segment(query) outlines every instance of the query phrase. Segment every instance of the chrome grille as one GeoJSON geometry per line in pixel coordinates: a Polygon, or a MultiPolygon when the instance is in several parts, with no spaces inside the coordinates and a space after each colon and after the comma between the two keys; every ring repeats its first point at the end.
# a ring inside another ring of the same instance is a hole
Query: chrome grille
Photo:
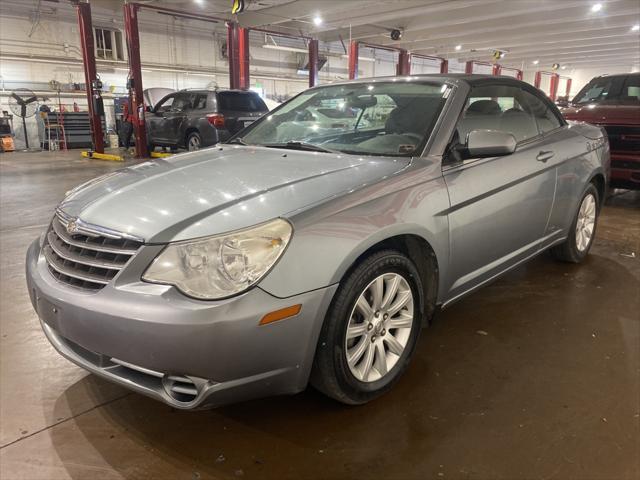
{"type": "Polygon", "coordinates": [[[78,219],[73,218],[58,210],[47,233],[43,247],[43,252],[50,271],[55,278],[64,283],[81,288],[91,290],[99,290],[109,283],[135,254],[143,243],[142,239],[108,229],[88,224],[78,219]]]}

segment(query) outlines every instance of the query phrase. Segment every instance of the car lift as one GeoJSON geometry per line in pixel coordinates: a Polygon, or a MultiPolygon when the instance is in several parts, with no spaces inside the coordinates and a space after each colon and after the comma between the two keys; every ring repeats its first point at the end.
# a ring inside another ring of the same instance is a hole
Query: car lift
{"type": "Polygon", "coordinates": [[[349,45],[348,60],[349,79],[356,79],[358,76],[359,50],[361,46],[366,48],[398,52],[398,61],[395,73],[399,76],[411,75],[411,57],[427,59],[435,59],[441,61],[440,68],[440,73],[448,73],[448,61],[440,57],[416,54],[412,54],[405,49],[389,45],[381,45],[352,40],[349,45]]]}
{"type": "Polygon", "coordinates": [[[92,140],[93,150],[84,151],[80,154],[84,157],[107,160],[122,161],[122,157],[104,153],[104,135],[101,118],[104,114],[104,108],[100,90],[102,85],[97,75],[94,47],[94,40],[90,4],[78,2],[75,6],[77,14],[81,45],[85,83],[92,140]]]}
{"type": "Polygon", "coordinates": [[[556,102],[560,80],[561,78],[566,80],[566,96],[569,96],[571,91],[572,79],[568,77],[561,77],[558,73],[554,72],[540,71],[536,71],[534,81],[534,86],[542,90],[541,85],[543,76],[549,76],[550,82],[549,87],[549,91],[548,95],[552,101],[556,102]]]}
{"type": "Polygon", "coordinates": [[[497,63],[488,62],[484,61],[470,60],[465,63],[465,74],[473,74],[476,66],[483,66],[491,68],[491,74],[495,76],[502,75],[504,70],[512,71],[515,72],[515,75],[509,75],[519,80],[523,80],[523,71],[515,68],[509,67],[504,67],[497,63]]]}

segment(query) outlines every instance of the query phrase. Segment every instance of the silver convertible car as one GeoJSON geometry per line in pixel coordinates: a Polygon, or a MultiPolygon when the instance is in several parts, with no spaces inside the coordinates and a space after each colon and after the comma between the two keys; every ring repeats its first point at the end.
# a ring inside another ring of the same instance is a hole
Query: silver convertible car
{"type": "Polygon", "coordinates": [[[310,383],[324,393],[346,404],[362,404],[388,391],[407,368],[421,330],[435,312],[549,248],[556,259],[580,263],[590,250],[609,175],[609,144],[601,128],[585,124],[567,124],[551,101],[531,85],[506,77],[435,75],[371,79],[327,85],[304,91],[239,133],[227,144],[132,166],[72,189],[58,207],[47,231],[29,247],[26,264],[29,293],[47,338],[63,356],[95,374],[181,409],[209,407],[261,396],[301,392],[310,383]],[[324,117],[323,126],[313,122],[319,110],[324,117]]]}

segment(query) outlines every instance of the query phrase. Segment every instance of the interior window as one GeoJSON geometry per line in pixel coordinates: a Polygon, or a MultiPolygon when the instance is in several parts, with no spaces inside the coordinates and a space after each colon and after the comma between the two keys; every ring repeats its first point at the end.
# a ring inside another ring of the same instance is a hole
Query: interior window
{"type": "Polygon", "coordinates": [[[171,95],[170,95],[163,100],[160,101],[156,106],[156,111],[162,112],[167,111],[170,109],[173,103],[176,96],[175,94],[171,95]]]}
{"type": "Polygon", "coordinates": [[[199,93],[194,95],[193,106],[193,108],[198,110],[205,109],[207,104],[207,94],[205,93],[199,93]]]}
{"type": "Polygon", "coordinates": [[[458,135],[461,143],[464,143],[469,132],[473,130],[482,129],[498,130],[510,133],[520,142],[537,136],[539,132],[535,117],[526,101],[526,95],[531,95],[518,87],[505,85],[474,86],[471,90],[463,116],[458,125],[458,135]]]}
{"type": "Polygon", "coordinates": [[[171,106],[171,110],[174,111],[180,112],[191,108],[191,104],[192,96],[188,94],[178,94],[173,102],[171,106]]]}
{"type": "Polygon", "coordinates": [[[629,76],[625,82],[621,98],[621,103],[625,103],[636,104],[640,103],[640,76],[635,75],[633,76],[629,76]]]}
{"type": "Polygon", "coordinates": [[[539,129],[540,133],[544,134],[560,127],[562,123],[551,108],[549,103],[528,92],[523,90],[522,93],[521,101],[527,105],[527,110],[533,114],[539,129]]]}

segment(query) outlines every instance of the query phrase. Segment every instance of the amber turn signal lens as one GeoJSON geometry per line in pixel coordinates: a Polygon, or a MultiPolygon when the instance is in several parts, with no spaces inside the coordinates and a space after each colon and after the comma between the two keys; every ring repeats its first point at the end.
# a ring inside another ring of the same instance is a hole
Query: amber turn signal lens
{"type": "Polygon", "coordinates": [[[267,314],[262,318],[259,324],[263,325],[278,321],[284,319],[297,315],[301,310],[301,304],[298,304],[274,311],[267,314]]]}

